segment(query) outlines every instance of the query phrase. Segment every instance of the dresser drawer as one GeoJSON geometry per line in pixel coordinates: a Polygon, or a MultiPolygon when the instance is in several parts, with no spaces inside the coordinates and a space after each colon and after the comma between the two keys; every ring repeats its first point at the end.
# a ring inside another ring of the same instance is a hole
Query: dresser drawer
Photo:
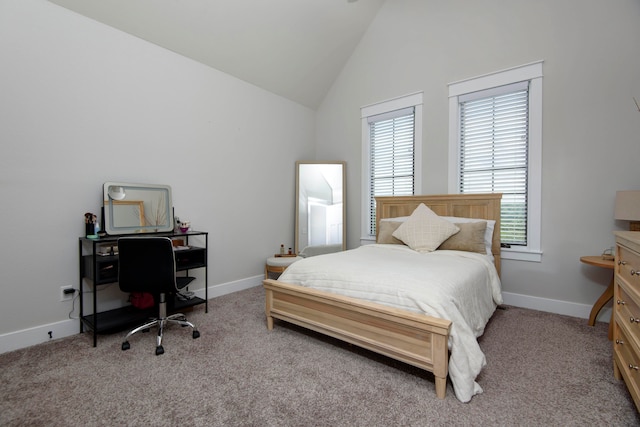
{"type": "Polygon", "coordinates": [[[618,257],[616,267],[616,272],[619,276],[621,278],[629,284],[637,289],[640,289],[640,256],[636,253],[622,246],[618,246],[618,257]]]}
{"type": "Polygon", "coordinates": [[[618,337],[614,343],[614,358],[633,398],[637,402],[640,395],[640,358],[636,349],[630,340],[624,329],[616,325],[618,337]]]}
{"type": "Polygon", "coordinates": [[[632,336],[636,344],[640,347],[640,306],[627,289],[626,286],[617,285],[618,291],[614,306],[617,314],[616,319],[623,327],[621,327],[629,332],[632,336]]]}

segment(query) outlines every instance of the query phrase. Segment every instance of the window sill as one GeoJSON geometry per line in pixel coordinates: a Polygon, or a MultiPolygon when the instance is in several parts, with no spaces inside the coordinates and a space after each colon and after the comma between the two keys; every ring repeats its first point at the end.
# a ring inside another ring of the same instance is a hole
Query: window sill
{"type": "Polygon", "coordinates": [[[368,236],[364,237],[361,237],[360,240],[360,244],[361,246],[371,244],[375,244],[376,242],[376,237],[374,236],[368,236]]]}
{"type": "Polygon", "coordinates": [[[501,248],[501,260],[512,260],[532,262],[542,262],[542,251],[538,251],[522,249],[508,248],[501,248]]]}

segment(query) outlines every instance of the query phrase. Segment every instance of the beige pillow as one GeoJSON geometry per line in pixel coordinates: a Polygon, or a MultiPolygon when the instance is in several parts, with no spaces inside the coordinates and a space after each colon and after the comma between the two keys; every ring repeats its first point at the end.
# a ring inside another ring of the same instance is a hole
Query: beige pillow
{"type": "Polygon", "coordinates": [[[403,245],[404,243],[400,240],[392,236],[392,234],[403,222],[380,221],[379,225],[379,229],[377,235],[377,243],[382,244],[398,244],[403,245]]]}
{"type": "Polygon", "coordinates": [[[412,249],[422,253],[434,251],[443,242],[452,235],[458,232],[459,228],[450,222],[441,218],[425,205],[421,203],[406,221],[400,225],[391,235],[401,240],[412,249]]]}
{"type": "Polygon", "coordinates": [[[478,221],[480,222],[460,223],[454,223],[460,230],[459,232],[453,235],[443,242],[438,248],[438,250],[454,250],[474,252],[486,254],[486,251],[484,239],[485,232],[487,225],[486,221],[478,221]]]}

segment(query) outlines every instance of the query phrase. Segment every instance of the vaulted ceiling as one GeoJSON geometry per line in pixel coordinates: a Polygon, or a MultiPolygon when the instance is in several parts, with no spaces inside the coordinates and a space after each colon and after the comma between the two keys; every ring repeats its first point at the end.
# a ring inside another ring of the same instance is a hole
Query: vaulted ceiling
{"type": "Polygon", "coordinates": [[[314,109],[319,105],[385,0],[48,0],[54,3],[212,67],[269,91],[314,109]]]}

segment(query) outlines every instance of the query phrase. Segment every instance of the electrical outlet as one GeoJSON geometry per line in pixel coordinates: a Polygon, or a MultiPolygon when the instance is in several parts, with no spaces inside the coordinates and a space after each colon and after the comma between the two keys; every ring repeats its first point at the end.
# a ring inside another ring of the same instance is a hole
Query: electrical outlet
{"type": "Polygon", "coordinates": [[[60,291],[60,301],[63,301],[72,300],[75,295],[76,290],[71,286],[61,286],[60,291]]]}

